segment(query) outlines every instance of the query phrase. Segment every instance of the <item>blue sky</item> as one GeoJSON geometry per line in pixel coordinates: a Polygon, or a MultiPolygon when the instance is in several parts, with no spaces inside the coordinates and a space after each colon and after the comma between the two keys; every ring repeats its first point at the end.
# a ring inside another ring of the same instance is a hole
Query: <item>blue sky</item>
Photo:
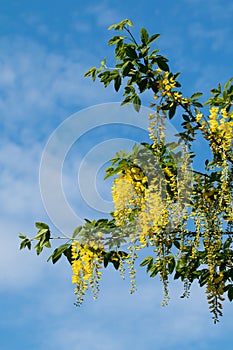
{"type": "MultiPolygon", "coordinates": [[[[182,285],[170,283],[171,301],[168,307],[161,308],[162,295],[161,286],[157,279],[149,280],[142,269],[138,275],[138,291],[133,295],[129,295],[129,281],[123,281],[111,268],[105,272],[99,297],[96,302],[88,295],[82,307],[77,309],[73,304],[74,299],[70,268],[64,260],[53,266],[46,262],[47,253],[37,258],[33,252],[19,251],[18,233],[35,234],[34,221],[44,221],[49,223],[56,234],[56,224],[46,212],[40,195],[39,178],[39,169],[42,152],[51,134],[72,115],[92,106],[107,103],[109,113],[113,102],[119,102],[122,97],[110,89],[104,90],[99,84],[83,78],[85,71],[106,56],[111,63],[111,49],[105,45],[112,33],[107,31],[107,26],[129,17],[135,24],[135,33],[144,25],[150,33],[162,33],[158,43],[164,55],[169,57],[172,70],[182,72],[181,81],[187,94],[197,91],[204,91],[207,98],[209,90],[220,82],[224,82],[232,76],[233,38],[233,4],[231,0],[214,0],[146,1],[137,3],[131,0],[119,1],[56,1],[0,0],[0,141],[1,145],[0,160],[1,173],[0,178],[1,235],[0,258],[0,347],[5,350],[32,349],[38,350],[93,349],[159,349],[232,349],[232,322],[231,305],[225,301],[224,315],[219,326],[213,326],[203,291],[193,286],[190,299],[185,300],[178,298],[182,293],[182,285]]],[[[80,217],[91,216],[100,217],[97,200],[92,209],[79,198],[77,168],[88,152],[104,142],[118,138],[136,141],[146,137],[143,127],[139,130],[131,125],[117,126],[108,128],[96,128],[70,147],[70,154],[64,165],[64,188],[67,200],[80,217]]],[[[104,184],[98,174],[100,182],[99,191],[110,207],[110,182],[104,184]]],[[[85,113],[80,113],[79,118],[81,128],[86,125],[85,113]]],[[[54,211],[60,213],[60,202],[53,198],[54,211]]],[[[103,117],[96,107],[93,121],[99,121],[103,117]]],[[[89,175],[96,164],[90,164],[84,169],[89,175]]],[[[87,189],[93,179],[88,177],[83,189],[87,189]]],[[[101,167],[106,159],[96,157],[101,167]]],[[[111,143],[109,153],[114,150],[115,144],[111,143]]],[[[51,172],[48,184],[52,189],[51,172]]],[[[195,148],[202,151],[205,157],[201,144],[195,148]]],[[[119,141],[119,145],[125,146],[125,141],[119,141]]],[[[67,225],[67,217],[61,218],[67,225]]]]}

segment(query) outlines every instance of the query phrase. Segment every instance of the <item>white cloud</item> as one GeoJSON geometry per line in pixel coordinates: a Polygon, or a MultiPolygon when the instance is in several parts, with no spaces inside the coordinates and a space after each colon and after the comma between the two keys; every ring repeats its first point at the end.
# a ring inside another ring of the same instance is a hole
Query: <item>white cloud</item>
{"type": "Polygon", "coordinates": [[[40,264],[34,263],[35,255],[19,252],[19,241],[17,237],[19,232],[28,233],[32,232],[32,236],[36,231],[34,227],[34,221],[41,221],[47,217],[42,205],[39,189],[39,167],[41,155],[44,146],[45,138],[53,129],[59,119],[67,117],[72,109],[85,105],[90,105],[97,102],[99,98],[109,98],[109,93],[102,94],[97,85],[92,85],[91,81],[83,78],[83,73],[89,68],[85,60],[87,54],[83,51],[76,51],[74,56],[51,52],[45,47],[27,38],[17,36],[13,37],[2,37],[0,45],[0,103],[1,125],[1,145],[0,162],[1,176],[0,180],[1,230],[1,254],[0,261],[1,275],[0,279],[1,289],[16,288],[22,288],[35,282],[41,273],[40,264]]]}
{"type": "Polygon", "coordinates": [[[87,9],[88,14],[92,14],[94,16],[98,26],[103,27],[109,26],[110,25],[123,19],[120,13],[118,13],[116,9],[107,5],[102,2],[103,3],[98,3],[97,5],[93,5],[88,8],[87,9]]]}
{"type": "Polygon", "coordinates": [[[208,7],[208,11],[210,14],[212,20],[217,24],[222,22],[224,24],[226,20],[232,20],[233,10],[233,5],[231,1],[225,2],[220,1],[222,0],[211,0],[211,4],[206,4],[208,7]]]}
{"type": "MultiPolygon", "coordinates": [[[[3,73],[3,77],[7,76],[8,80],[7,85],[5,79],[1,78],[0,83],[2,92],[1,107],[1,111],[5,117],[10,115],[13,118],[28,119],[33,118],[43,111],[51,112],[58,102],[63,103],[68,99],[70,103],[75,97],[75,91],[72,83],[76,75],[76,85],[80,72],[80,66],[78,62],[74,62],[60,55],[47,52],[43,47],[29,40],[22,38],[14,38],[13,46],[9,39],[2,40],[1,47],[1,70],[3,73]],[[71,75],[73,71],[73,78],[67,91],[67,81],[71,75]],[[65,83],[63,91],[61,88],[62,83],[65,83]]],[[[76,100],[77,98],[77,89],[76,91],[76,100]]]]}
{"type": "Polygon", "coordinates": [[[229,36],[230,36],[229,30],[227,27],[215,28],[211,27],[211,29],[207,29],[205,25],[205,28],[202,23],[198,22],[195,23],[195,22],[190,25],[190,36],[194,38],[193,42],[196,43],[195,46],[200,47],[200,45],[208,42],[208,39],[210,42],[209,49],[212,49],[213,51],[217,51],[224,48],[224,49],[227,48],[229,40],[229,36]]]}
{"type": "Polygon", "coordinates": [[[0,161],[1,172],[0,187],[1,194],[0,198],[1,212],[1,216],[9,218],[13,216],[18,219],[21,217],[27,218],[36,213],[40,209],[39,200],[38,172],[41,149],[41,146],[35,142],[34,146],[30,144],[26,146],[19,145],[12,142],[6,142],[1,146],[0,161]]]}
{"type": "Polygon", "coordinates": [[[11,223],[4,221],[1,216],[1,229],[0,236],[1,240],[0,251],[0,292],[9,292],[14,290],[16,294],[21,290],[26,290],[27,288],[40,282],[45,265],[43,261],[36,258],[34,252],[20,251],[19,248],[20,241],[18,235],[20,227],[20,223],[18,220],[11,223]]]}
{"type": "MultiPolygon", "coordinates": [[[[91,79],[84,79],[84,73],[90,68],[87,62],[89,55],[86,51],[78,50],[64,54],[54,52],[50,52],[47,48],[29,39],[22,37],[5,37],[1,39],[0,48],[0,109],[1,119],[8,131],[17,132],[19,138],[24,128],[30,129],[36,127],[34,136],[36,137],[36,132],[43,130],[57,120],[68,116],[71,111],[75,111],[81,107],[91,105],[111,98],[111,91],[106,92],[104,89],[99,89],[99,84],[93,84],[91,79]]],[[[100,61],[96,59],[95,62],[100,61]]]]}
{"type": "Polygon", "coordinates": [[[38,259],[35,259],[34,253],[23,252],[19,251],[19,247],[20,241],[18,237],[19,232],[35,235],[34,221],[40,217],[46,217],[41,203],[38,180],[38,167],[41,149],[40,145],[36,144],[25,147],[8,141],[1,145],[0,162],[1,173],[0,182],[0,208],[1,206],[0,219],[1,224],[0,231],[1,244],[0,247],[0,290],[24,289],[36,282],[40,277],[44,267],[38,259]]]}
{"type": "Polygon", "coordinates": [[[213,20],[217,22],[227,19],[232,18],[233,4],[229,1],[222,2],[222,0],[207,0],[204,2],[201,0],[183,0],[183,3],[186,3],[186,6],[189,6],[193,11],[195,8],[195,15],[196,15],[198,11],[200,17],[205,10],[207,10],[213,20]]]}
{"type": "Polygon", "coordinates": [[[91,31],[91,24],[89,23],[86,22],[88,21],[81,20],[77,17],[73,26],[76,31],[80,33],[87,33],[91,31]]]}
{"type": "MultiPolygon", "coordinates": [[[[72,296],[68,295],[67,290],[57,288],[54,297],[50,296],[48,302],[41,299],[40,310],[42,310],[41,322],[47,318],[51,309],[54,316],[64,315],[60,318],[56,318],[56,323],[50,325],[49,336],[44,339],[42,346],[52,350],[55,346],[58,350],[64,350],[70,347],[79,348],[86,350],[91,348],[104,350],[110,349],[125,348],[133,344],[134,349],[138,350],[143,348],[150,349],[155,347],[159,349],[175,348],[184,349],[191,348],[195,345],[204,350],[207,344],[224,338],[230,330],[230,312],[229,305],[226,305],[225,315],[219,327],[213,325],[203,291],[194,286],[189,300],[180,299],[177,283],[171,283],[170,287],[173,291],[172,299],[168,307],[161,308],[161,286],[158,279],[141,278],[138,292],[130,296],[128,292],[128,283],[120,280],[117,272],[110,269],[104,278],[99,298],[95,303],[88,296],[80,308],[68,307],[67,298],[72,302],[72,296]],[[65,317],[65,309],[69,311],[65,317]],[[60,311],[56,312],[56,305],[60,311]]],[[[50,287],[48,294],[52,292],[50,287]]]]}

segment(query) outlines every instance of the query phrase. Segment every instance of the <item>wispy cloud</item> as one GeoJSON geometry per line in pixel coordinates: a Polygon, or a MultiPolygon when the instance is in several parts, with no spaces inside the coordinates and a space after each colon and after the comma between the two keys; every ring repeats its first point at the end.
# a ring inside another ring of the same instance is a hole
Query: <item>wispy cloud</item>
{"type": "Polygon", "coordinates": [[[0,105],[1,121],[4,126],[13,131],[18,130],[18,138],[23,131],[23,126],[28,128],[36,126],[41,130],[45,127],[64,116],[68,116],[71,111],[76,111],[84,106],[88,106],[103,100],[112,95],[103,90],[99,91],[98,84],[93,85],[90,79],[84,79],[83,75],[89,67],[85,62],[84,57],[89,54],[84,51],[76,51],[69,55],[61,54],[49,51],[44,46],[23,37],[6,37],[1,39],[0,50],[0,105]]]}
{"type": "Polygon", "coordinates": [[[0,232],[1,243],[0,248],[0,291],[4,291],[14,289],[24,289],[36,282],[40,276],[43,268],[31,253],[23,253],[19,251],[19,246],[20,242],[18,236],[19,232],[35,234],[34,225],[34,220],[45,217],[45,213],[43,209],[40,197],[38,182],[38,170],[41,148],[38,143],[25,147],[4,138],[5,143],[1,143],[0,162],[1,175],[0,180],[0,205],[1,209],[0,218],[1,225],[0,232]]]}
{"type": "MultiPolygon", "coordinates": [[[[84,58],[89,55],[85,50],[75,51],[69,55],[53,52],[37,42],[27,38],[18,36],[12,37],[8,36],[1,39],[0,47],[0,83],[1,145],[0,162],[1,176],[0,180],[1,230],[1,254],[0,263],[1,275],[0,279],[1,287],[5,290],[12,287],[23,288],[37,279],[42,270],[31,262],[35,257],[29,259],[28,254],[24,255],[19,250],[18,232],[35,234],[34,221],[49,220],[43,207],[39,189],[39,166],[43,148],[48,137],[60,121],[68,117],[71,111],[75,112],[85,106],[89,106],[105,99],[111,99],[111,93],[100,90],[98,84],[94,86],[91,81],[83,78],[83,74],[89,68],[84,58]],[[27,277],[23,275],[27,272],[27,277]]],[[[59,207],[59,202],[54,205],[59,207]]],[[[64,222],[68,218],[64,217],[64,222]]]]}
{"type": "MultiPolygon", "coordinates": [[[[11,223],[5,220],[1,216],[1,231],[0,236],[1,240],[0,251],[0,293],[5,292],[9,292],[13,291],[17,293],[21,290],[26,290],[27,288],[39,283],[45,268],[40,260],[35,258],[35,255],[30,252],[24,251],[26,252],[19,251],[19,240],[17,236],[19,232],[20,220],[11,223]]],[[[29,231],[30,222],[26,225],[25,223],[24,229],[27,225],[29,231]]],[[[12,218],[14,217],[12,214],[12,218]]]]}
{"type": "Polygon", "coordinates": [[[98,26],[105,27],[118,21],[122,20],[122,17],[120,13],[115,9],[107,4],[103,2],[101,4],[101,2],[96,5],[89,6],[87,9],[88,14],[94,15],[93,16],[98,26]]]}
{"type": "Polygon", "coordinates": [[[227,18],[231,18],[232,10],[233,12],[233,7],[232,2],[228,1],[224,3],[220,0],[208,0],[204,2],[201,0],[183,0],[182,2],[186,4],[189,8],[196,9],[195,14],[196,16],[197,11],[199,12],[199,16],[205,11],[207,10],[211,15],[212,19],[216,21],[220,21],[227,18]],[[226,10],[227,7],[227,12],[226,10]]]}
{"type": "Polygon", "coordinates": [[[195,42],[197,46],[198,45],[209,42],[210,43],[209,48],[215,51],[222,49],[222,48],[227,49],[229,38],[231,34],[228,29],[223,27],[219,28],[214,28],[208,29],[201,24],[203,23],[197,22],[192,24],[190,27],[190,36],[194,38],[193,42],[195,42]]]}
{"type": "Polygon", "coordinates": [[[172,282],[170,287],[174,291],[169,307],[161,308],[161,286],[157,280],[150,280],[146,277],[141,279],[138,292],[133,295],[128,296],[128,283],[120,280],[116,273],[111,270],[107,273],[101,286],[101,292],[98,300],[94,302],[87,296],[85,304],[79,308],[70,309],[67,303],[68,289],[58,288],[53,300],[49,298],[49,308],[46,308],[47,301],[41,297],[40,309],[44,311],[41,321],[46,318],[50,308],[56,315],[56,303],[60,304],[58,308],[63,316],[62,318],[58,318],[56,324],[50,326],[49,336],[45,337],[42,345],[50,349],[55,347],[60,350],[78,346],[85,350],[92,348],[99,349],[109,349],[114,350],[120,347],[124,348],[134,344],[134,349],[138,350],[143,348],[150,349],[155,347],[162,350],[167,348],[182,349],[190,348],[194,345],[204,350],[209,343],[215,343],[223,339],[230,330],[230,317],[229,308],[226,306],[226,314],[222,326],[214,326],[208,311],[208,307],[204,299],[204,294],[198,287],[194,286],[189,300],[179,299],[180,290],[172,282]],[[64,318],[64,307],[69,310],[69,318],[64,318]]]}

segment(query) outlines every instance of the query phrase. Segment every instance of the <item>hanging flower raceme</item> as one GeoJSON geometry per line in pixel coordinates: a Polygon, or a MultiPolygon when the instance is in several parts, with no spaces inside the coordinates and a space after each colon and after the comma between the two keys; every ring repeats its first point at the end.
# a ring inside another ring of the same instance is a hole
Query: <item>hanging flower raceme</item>
{"type": "Polygon", "coordinates": [[[202,130],[206,139],[209,140],[210,144],[213,154],[215,154],[232,151],[233,141],[232,134],[233,136],[233,112],[229,112],[224,108],[220,109],[219,107],[211,107],[209,116],[206,121],[201,113],[198,113],[196,118],[197,122],[201,122],[202,126],[201,125],[201,130],[202,130]]]}
{"type": "Polygon", "coordinates": [[[182,92],[173,89],[181,85],[177,84],[176,77],[179,74],[175,75],[175,76],[167,71],[163,71],[159,68],[155,70],[155,74],[157,77],[157,85],[158,93],[156,94],[154,99],[156,100],[160,97],[165,98],[165,102],[164,105],[169,102],[170,106],[171,107],[173,103],[183,104],[187,104],[189,100],[185,97],[183,97],[182,92]]]}
{"type": "MultiPolygon", "coordinates": [[[[216,185],[210,189],[211,188],[207,188],[203,192],[207,197],[202,199],[207,203],[214,204],[215,216],[224,216],[224,218],[231,221],[232,217],[232,199],[233,201],[232,192],[232,164],[233,130],[233,113],[226,110],[227,108],[211,107],[208,119],[204,119],[203,115],[199,113],[197,115],[197,121],[203,125],[199,128],[203,131],[204,136],[209,142],[214,158],[211,164],[211,168],[219,173],[219,177],[216,185]]],[[[222,226],[224,223],[224,219],[223,221],[222,226]]]]}
{"type": "Polygon", "coordinates": [[[72,283],[76,285],[75,293],[77,297],[76,305],[80,305],[83,301],[83,297],[90,285],[94,298],[96,299],[98,294],[99,288],[99,283],[102,274],[100,270],[102,266],[103,260],[101,256],[101,251],[104,247],[99,247],[96,243],[82,244],[78,241],[74,241],[71,248],[72,256],[72,268],[73,274],[72,279],[72,283]]]}
{"type": "Polygon", "coordinates": [[[155,238],[157,233],[164,229],[168,223],[168,210],[166,201],[162,197],[161,192],[157,186],[152,183],[148,187],[145,192],[144,202],[138,215],[138,222],[139,240],[141,245],[140,248],[145,247],[148,243],[153,244],[155,238]]]}
{"type": "Polygon", "coordinates": [[[112,191],[113,202],[115,207],[113,214],[115,219],[118,226],[123,226],[127,224],[134,213],[140,208],[143,201],[145,188],[148,180],[143,171],[137,164],[130,164],[132,165],[127,165],[113,182],[112,191]]]}

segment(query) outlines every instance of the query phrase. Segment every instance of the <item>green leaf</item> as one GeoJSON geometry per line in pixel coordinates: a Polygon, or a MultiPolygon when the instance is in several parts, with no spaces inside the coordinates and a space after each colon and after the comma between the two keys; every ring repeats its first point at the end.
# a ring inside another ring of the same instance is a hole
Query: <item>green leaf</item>
{"type": "Polygon", "coordinates": [[[141,28],[141,39],[142,43],[146,45],[148,42],[149,36],[147,30],[145,28],[141,28]]]}
{"type": "Polygon", "coordinates": [[[118,270],[120,265],[120,260],[119,259],[115,259],[115,257],[112,261],[112,263],[115,269],[118,270]]]}
{"type": "Polygon", "coordinates": [[[104,264],[105,269],[107,267],[109,262],[109,258],[108,253],[104,255],[104,262],[103,260],[104,264]]]}
{"type": "Polygon", "coordinates": [[[42,239],[42,235],[43,236],[50,230],[46,229],[41,229],[37,232],[39,233],[33,238],[37,240],[41,240],[42,239]]]}
{"type": "Polygon", "coordinates": [[[143,266],[148,265],[152,260],[153,262],[153,257],[149,256],[150,257],[146,257],[140,264],[140,266],[143,266]]]}
{"type": "Polygon", "coordinates": [[[51,248],[51,245],[49,240],[47,240],[44,244],[45,247],[47,248],[51,248]]]}
{"type": "Polygon", "coordinates": [[[134,99],[134,96],[136,95],[129,95],[131,96],[127,96],[121,103],[121,105],[123,105],[131,103],[134,99]]]}
{"type": "Polygon", "coordinates": [[[167,63],[166,63],[168,60],[162,56],[158,56],[156,59],[156,62],[159,68],[164,71],[168,71],[169,73],[169,67],[167,63]]]}
{"type": "Polygon", "coordinates": [[[64,255],[67,259],[71,266],[72,262],[72,258],[71,245],[69,245],[71,246],[67,248],[63,253],[64,255]]]}
{"type": "Polygon", "coordinates": [[[177,240],[176,240],[173,242],[175,247],[178,249],[180,249],[180,242],[177,240]]]}
{"type": "Polygon", "coordinates": [[[171,275],[172,274],[175,268],[176,263],[174,257],[172,256],[171,255],[168,263],[168,271],[171,275]]]}
{"type": "Polygon", "coordinates": [[[64,244],[55,249],[53,253],[51,254],[47,260],[48,262],[51,258],[53,264],[55,264],[61,257],[63,253],[65,253],[66,250],[70,248],[71,245],[69,244],[64,244]]]}
{"type": "MultiPolygon", "coordinates": [[[[150,47],[148,46],[144,47],[140,50],[140,52],[139,57],[142,58],[146,57],[147,56],[150,49],[150,47]]],[[[145,71],[144,73],[146,73],[145,71]]]]}
{"type": "Polygon", "coordinates": [[[120,41],[123,41],[125,37],[126,36],[115,36],[108,41],[108,45],[111,46],[116,44],[120,41]]]}
{"type": "Polygon", "coordinates": [[[30,251],[31,247],[31,241],[30,240],[26,238],[26,239],[23,240],[20,245],[20,250],[22,250],[22,249],[27,247],[30,251]]]}
{"type": "Polygon", "coordinates": [[[176,271],[174,275],[174,280],[178,279],[182,277],[182,275],[180,271],[176,271]]]}
{"type": "Polygon", "coordinates": [[[170,107],[168,115],[169,115],[169,119],[172,119],[176,112],[177,105],[175,104],[177,103],[172,103],[174,104],[170,107]]]}
{"type": "Polygon", "coordinates": [[[35,247],[37,255],[41,255],[39,254],[43,251],[43,247],[40,243],[40,240],[35,246],[34,249],[35,247]]]}
{"type": "Polygon", "coordinates": [[[118,251],[119,256],[124,259],[125,259],[130,256],[129,255],[127,252],[123,251],[118,251]]]}
{"type": "Polygon", "coordinates": [[[230,246],[232,242],[232,237],[230,237],[232,236],[228,237],[226,241],[224,243],[223,248],[224,250],[230,248],[230,246]]]}
{"type": "Polygon", "coordinates": [[[137,59],[138,57],[136,51],[133,47],[128,45],[125,50],[126,53],[129,58],[133,59],[137,59]]]}
{"type": "Polygon", "coordinates": [[[231,302],[233,299],[233,285],[231,285],[228,290],[228,297],[231,302]]]}
{"type": "Polygon", "coordinates": [[[232,281],[233,279],[233,268],[232,268],[228,270],[228,273],[229,279],[230,277],[232,281]]]}
{"type": "Polygon", "coordinates": [[[83,226],[80,226],[76,228],[75,229],[73,232],[72,237],[75,238],[78,234],[79,236],[79,234],[83,228],[83,226]]]}
{"type": "Polygon", "coordinates": [[[23,239],[27,238],[26,235],[22,234],[19,234],[19,238],[23,239]]]}
{"type": "Polygon", "coordinates": [[[233,81],[233,76],[232,78],[228,80],[224,86],[224,89],[227,90],[233,81]]]}
{"type": "Polygon", "coordinates": [[[185,121],[190,122],[191,121],[189,116],[184,114],[182,116],[185,121]]]}
{"type": "Polygon", "coordinates": [[[121,84],[121,78],[119,74],[114,80],[114,85],[115,91],[119,91],[121,84]]]}
{"type": "Polygon", "coordinates": [[[228,96],[227,91],[224,90],[223,92],[223,96],[222,94],[224,100],[226,100],[228,96]]]}
{"type": "Polygon", "coordinates": [[[20,244],[20,249],[21,251],[24,247],[25,249],[26,244],[25,240],[23,240],[20,244]]]}
{"type": "Polygon", "coordinates": [[[106,71],[103,72],[98,75],[99,79],[100,77],[100,82],[104,83],[104,86],[107,87],[114,78],[113,73],[114,75],[114,72],[106,71]]]}
{"type": "Polygon", "coordinates": [[[118,62],[119,58],[120,60],[124,58],[125,56],[125,51],[124,49],[125,45],[123,43],[123,39],[122,41],[118,41],[115,48],[115,57],[118,62]]]}
{"type": "Polygon", "coordinates": [[[87,71],[84,75],[84,77],[87,77],[92,76],[92,80],[95,81],[97,73],[97,71],[96,67],[93,67],[87,71]]]}
{"type": "Polygon", "coordinates": [[[151,274],[150,275],[151,278],[155,277],[158,273],[159,271],[157,264],[156,264],[152,266],[150,270],[151,274]]]}
{"type": "Polygon", "coordinates": [[[141,80],[137,83],[139,88],[140,93],[144,92],[146,90],[147,86],[147,79],[145,78],[141,80]]]}
{"type": "Polygon", "coordinates": [[[36,222],[35,225],[37,228],[41,230],[42,229],[49,229],[49,226],[47,224],[40,222],[36,222]]]}
{"type": "Polygon", "coordinates": [[[131,69],[134,69],[134,67],[132,63],[130,63],[132,62],[128,60],[122,67],[122,73],[123,77],[126,76],[127,76],[131,69]]]}
{"type": "Polygon", "coordinates": [[[201,108],[203,107],[203,104],[199,103],[201,102],[193,101],[193,105],[196,107],[201,108]]]}
{"type": "Polygon", "coordinates": [[[151,44],[152,43],[160,37],[160,34],[156,34],[152,35],[150,38],[149,36],[148,43],[149,44],[151,44]]]}
{"type": "Polygon", "coordinates": [[[220,92],[218,89],[214,88],[210,90],[211,94],[219,94],[220,92]]]}
{"type": "Polygon", "coordinates": [[[146,271],[148,274],[149,270],[150,272],[153,265],[153,260],[152,260],[148,263],[146,271]]]}
{"type": "Polygon", "coordinates": [[[141,101],[138,95],[135,95],[134,99],[133,100],[133,104],[134,108],[138,113],[140,111],[141,103],[141,101]]]}
{"type": "Polygon", "coordinates": [[[207,282],[208,280],[210,275],[209,270],[205,269],[204,268],[200,276],[199,281],[200,287],[204,286],[207,282]]]}
{"type": "Polygon", "coordinates": [[[127,25],[131,27],[133,26],[133,23],[128,19],[126,19],[117,24],[114,24],[108,27],[108,30],[113,30],[111,29],[118,30],[123,30],[126,25],[127,25]]]}
{"type": "Polygon", "coordinates": [[[197,99],[203,95],[203,93],[199,92],[194,93],[191,97],[191,99],[197,99]]]}

